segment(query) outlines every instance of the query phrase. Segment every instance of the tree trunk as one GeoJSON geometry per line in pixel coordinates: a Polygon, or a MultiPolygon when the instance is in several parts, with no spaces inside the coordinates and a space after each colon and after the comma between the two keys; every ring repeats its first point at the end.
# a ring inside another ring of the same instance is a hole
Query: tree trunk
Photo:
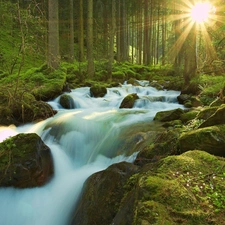
{"type": "Polygon", "coordinates": [[[58,0],[49,0],[48,3],[49,16],[48,25],[48,66],[54,69],[57,69],[59,65],[60,61],[59,46],[59,33],[58,14],[58,0]]]}
{"type": "Polygon", "coordinates": [[[74,24],[73,9],[73,0],[70,0],[70,41],[69,56],[69,60],[72,64],[74,60],[74,24]]]}
{"type": "Polygon", "coordinates": [[[87,21],[87,58],[88,62],[87,71],[88,77],[93,77],[93,76],[95,72],[94,64],[93,49],[93,0],[88,0],[88,4],[87,21]]]}
{"type": "Polygon", "coordinates": [[[78,57],[80,62],[83,62],[84,60],[84,33],[83,22],[84,24],[83,19],[83,0],[79,0],[79,33],[78,37],[79,43],[79,55],[78,57]]]}
{"type": "Polygon", "coordinates": [[[196,23],[192,28],[185,42],[185,54],[184,71],[184,75],[183,73],[184,79],[186,84],[188,84],[192,78],[196,75],[197,64],[196,53],[196,23]]]}
{"type": "Polygon", "coordinates": [[[115,19],[116,21],[115,14],[115,0],[112,0],[111,18],[111,22],[110,37],[109,56],[108,71],[110,81],[112,78],[112,66],[114,59],[114,41],[115,31],[116,23],[115,19]]]}

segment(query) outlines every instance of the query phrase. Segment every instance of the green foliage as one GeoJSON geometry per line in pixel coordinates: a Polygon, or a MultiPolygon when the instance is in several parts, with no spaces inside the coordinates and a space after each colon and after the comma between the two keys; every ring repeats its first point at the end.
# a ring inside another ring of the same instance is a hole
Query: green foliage
{"type": "Polygon", "coordinates": [[[0,23],[1,27],[0,32],[0,69],[9,73],[16,71],[19,67],[22,57],[19,53],[21,45],[21,29],[23,30],[23,34],[26,40],[25,47],[25,61],[22,69],[25,70],[30,67],[39,65],[41,61],[45,60],[45,41],[46,29],[42,16],[32,14],[32,10],[28,9],[24,9],[20,8],[20,12],[21,24],[18,20],[18,11],[17,4],[14,4],[9,1],[1,1],[0,14],[2,19],[0,23]]]}

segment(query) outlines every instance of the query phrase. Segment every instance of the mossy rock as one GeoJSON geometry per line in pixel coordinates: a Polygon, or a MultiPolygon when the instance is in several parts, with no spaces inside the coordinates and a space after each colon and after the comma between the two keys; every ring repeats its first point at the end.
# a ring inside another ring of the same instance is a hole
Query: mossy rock
{"type": "Polygon", "coordinates": [[[178,102],[181,104],[185,104],[185,102],[189,101],[191,99],[191,95],[187,94],[180,94],[177,98],[178,102]]]}
{"type": "Polygon", "coordinates": [[[90,93],[92,97],[104,97],[107,93],[107,88],[105,86],[98,84],[94,84],[94,85],[90,87],[90,93]]]}
{"type": "Polygon", "coordinates": [[[57,113],[46,103],[42,101],[37,101],[33,95],[29,93],[25,92],[22,92],[18,91],[18,93],[14,96],[8,95],[10,96],[4,96],[6,100],[6,102],[2,103],[2,107],[0,107],[0,116],[1,114],[0,124],[4,125],[8,125],[13,124],[18,125],[31,122],[38,121],[49,118],[50,117],[57,113]]]}
{"type": "Polygon", "coordinates": [[[174,120],[179,120],[181,116],[184,112],[185,111],[179,108],[178,109],[163,111],[157,112],[154,118],[154,120],[164,122],[166,122],[174,120]]]}
{"type": "Polygon", "coordinates": [[[222,105],[216,109],[216,111],[202,123],[199,127],[199,128],[203,128],[204,127],[216,125],[225,124],[225,106],[224,104],[222,105]]]}
{"type": "MultiPolygon", "coordinates": [[[[179,156],[170,156],[163,159],[157,163],[145,165],[138,174],[133,175],[128,182],[128,192],[122,201],[120,209],[122,210],[130,205],[133,215],[131,213],[130,217],[135,219],[130,224],[135,224],[139,225],[146,224],[152,224],[157,225],[164,224],[173,225],[184,224],[182,225],[206,224],[223,225],[223,214],[225,211],[222,204],[224,204],[224,200],[223,196],[225,193],[223,186],[225,184],[223,167],[225,162],[223,158],[216,157],[202,151],[194,150],[185,153],[179,156]],[[131,193],[134,199],[133,201],[135,206],[131,205],[126,196],[131,197],[131,193]],[[217,191],[223,193],[216,196],[217,191]],[[216,200],[218,196],[218,205],[216,200]],[[212,189],[212,182],[214,190],[212,189]]],[[[125,221],[128,216],[123,218],[121,214],[120,221],[117,217],[117,224],[128,224],[125,221]]]]}
{"type": "Polygon", "coordinates": [[[182,114],[180,118],[183,123],[187,123],[187,122],[192,120],[196,118],[196,117],[199,113],[199,110],[192,110],[188,111],[186,113],[186,111],[182,114]]]}
{"type": "Polygon", "coordinates": [[[133,107],[136,100],[139,99],[138,95],[135,93],[131,94],[128,94],[122,101],[119,108],[131,108],[133,107]]]}
{"type": "Polygon", "coordinates": [[[0,187],[7,187],[11,186],[19,188],[24,188],[41,186],[45,184],[49,181],[53,174],[53,161],[51,153],[49,147],[48,148],[37,134],[19,134],[11,138],[7,139],[0,144],[0,187]]]}
{"type": "Polygon", "coordinates": [[[225,156],[225,125],[219,125],[217,126],[213,126],[190,131],[183,134],[182,134],[178,140],[178,148],[181,153],[191,150],[196,149],[202,150],[214,155],[221,156],[225,156]]]}
{"type": "Polygon", "coordinates": [[[122,71],[113,71],[112,73],[112,77],[113,81],[119,82],[122,83],[126,80],[126,76],[124,72],[122,71]]]}
{"type": "Polygon", "coordinates": [[[66,94],[64,94],[60,96],[59,102],[62,107],[66,109],[71,109],[75,108],[75,105],[73,99],[70,95],[66,94]]]}
{"type": "Polygon", "coordinates": [[[162,224],[175,225],[193,225],[197,224],[202,225],[208,224],[217,225],[224,225],[224,216],[225,210],[223,206],[225,203],[224,197],[225,193],[224,188],[225,182],[224,167],[225,159],[211,155],[203,151],[193,150],[177,156],[169,156],[155,163],[148,163],[138,170],[132,170],[129,164],[122,163],[112,166],[108,169],[97,173],[91,176],[85,184],[81,198],[77,205],[78,209],[75,213],[71,224],[89,224],[94,220],[96,225],[108,224],[123,225],[128,225],[132,224],[139,225],[158,225],[162,224]]]}

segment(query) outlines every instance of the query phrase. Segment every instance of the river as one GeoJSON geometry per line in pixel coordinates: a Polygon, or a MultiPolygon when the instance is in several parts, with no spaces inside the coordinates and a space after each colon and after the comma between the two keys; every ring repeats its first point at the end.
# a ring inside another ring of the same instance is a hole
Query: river
{"type": "MultiPolygon", "coordinates": [[[[63,109],[59,103],[59,97],[48,103],[59,112],[53,117],[41,122],[34,124],[29,124],[19,127],[0,127],[0,142],[10,136],[20,133],[37,133],[50,148],[54,159],[54,169],[55,173],[53,178],[49,183],[42,187],[26,189],[4,188],[0,188],[0,225],[67,225],[72,211],[82,189],[82,185],[89,176],[98,171],[103,170],[112,164],[123,161],[134,162],[138,149],[134,149],[128,152],[126,148],[121,148],[124,144],[124,138],[128,132],[130,127],[135,124],[144,124],[153,120],[155,114],[159,111],[169,110],[177,108],[183,108],[183,106],[177,103],[177,97],[180,92],[163,90],[159,91],[152,87],[150,87],[146,81],[139,81],[141,86],[133,86],[125,84],[120,87],[107,89],[107,94],[102,98],[94,98],[90,96],[88,87],[80,88],[74,90],[69,94],[72,98],[75,109],[63,109]],[[137,93],[139,97],[132,109],[119,109],[120,104],[125,96],[131,93],[137,93]]],[[[130,144],[129,149],[133,147],[130,144]]]]}

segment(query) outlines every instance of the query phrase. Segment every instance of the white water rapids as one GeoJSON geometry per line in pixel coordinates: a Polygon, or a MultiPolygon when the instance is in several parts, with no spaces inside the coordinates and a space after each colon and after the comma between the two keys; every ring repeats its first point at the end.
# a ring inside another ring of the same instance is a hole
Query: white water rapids
{"type": "Polygon", "coordinates": [[[122,148],[124,152],[118,152],[124,142],[121,137],[131,124],[143,122],[148,122],[152,120],[157,112],[167,110],[178,108],[183,108],[183,106],[178,104],[176,98],[180,93],[176,91],[159,91],[154,88],[147,86],[145,82],[140,82],[143,86],[134,87],[130,85],[124,85],[118,88],[111,88],[107,89],[107,95],[102,98],[91,98],[89,92],[89,88],[79,88],[74,90],[69,94],[73,99],[76,109],[65,110],[60,106],[58,98],[48,104],[59,111],[54,117],[35,124],[30,124],[20,127],[0,127],[0,141],[2,141],[7,137],[23,132],[28,133],[34,132],[38,134],[50,148],[54,159],[54,169],[55,173],[53,179],[46,185],[42,187],[26,189],[0,188],[0,225],[65,225],[69,224],[69,218],[85,181],[90,175],[98,171],[106,169],[110,165],[122,161],[134,161],[137,153],[129,154],[122,148]],[[132,109],[119,109],[120,104],[125,96],[131,93],[137,93],[140,99],[136,100],[135,105],[132,109]]]}

